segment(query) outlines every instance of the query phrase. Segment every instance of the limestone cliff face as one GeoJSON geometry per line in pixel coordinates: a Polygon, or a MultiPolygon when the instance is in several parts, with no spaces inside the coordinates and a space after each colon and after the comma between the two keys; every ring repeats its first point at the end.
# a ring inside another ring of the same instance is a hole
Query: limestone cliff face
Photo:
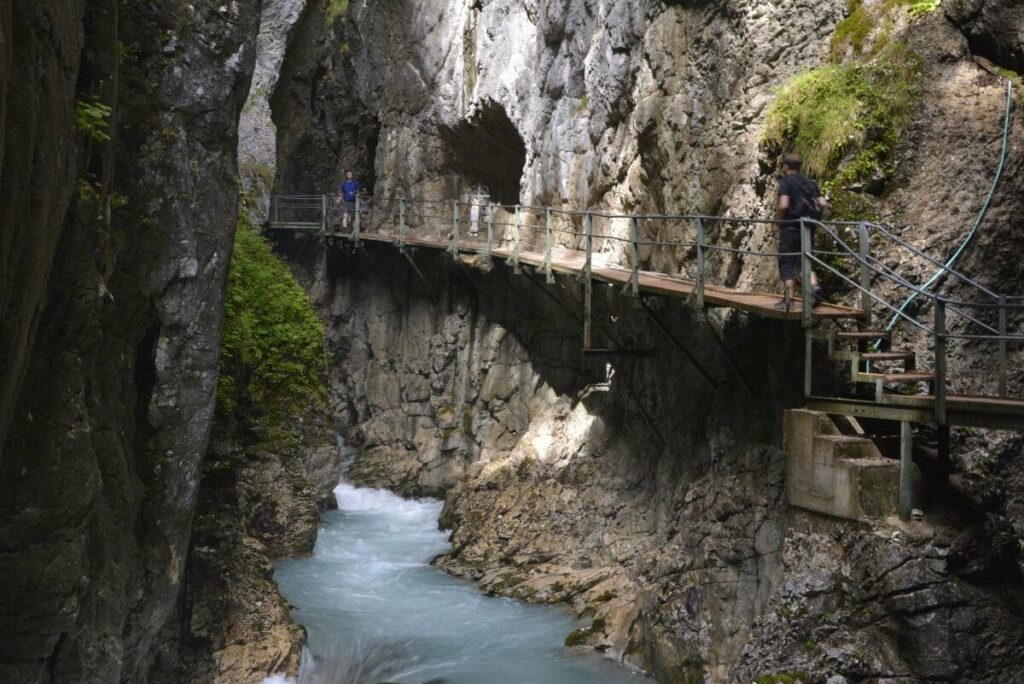
{"type": "MultiPolygon", "coordinates": [[[[601,345],[652,352],[647,357],[583,361],[574,282],[551,286],[470,260],[457,265],[444,255],[412,254],[422,276],[385,248],[351,253],[290,238],[280,245],[305,275],[331,329],[334,401],[350,442],[360,450],[352,472],[357,480],[414,494],[448,492],[444,523],[454,530],[454,550],[438,563],[497,592],[535,601],[568,602],[594,624],[571,639],[649,669],[664,681],[745,681],[780,672],[812,681],[1013,680],[1024,658],[1021,646],[1007,636],[1021,630],[1020,493],[1021,436],[963,433],[953,490],[931,482],[922,501],[929,523],[906,529],[852,525],[786,509],[779,435],[783,408],[797,403],[801,340],[795,330],[736,314],[700,313],[679,304],[655,303],[655,315],[696,360],[696,366],[641,311],[613,292],[598,291],[601,345]]],[[[799,72],[826,62],[835,24],[855,7],[844,2],[565,2],[402,3],[350,2],[346,16],[331,21],[312,3],[297,24],[271,104],[278,131],[277,189],[286,192],[325,192],[352,166],[379,196],[453,197],[482,182],[498,202],[603,207],[621,211],[767,214],[775,189],[758,140],[772,92],[799,72]]],[[[944,10],[888,27],[921,58],[924,95],[876,207],[903,237],[944,256],[954,249],[981,206],[1000,152],[1005,84],[973,52],[1012,68],[1020,38],[995,17],[1012,16],[1014,3],[943,3],[944,10]],[[952,163],[949,150],[972,150],[971,162],[952,163]]],[[[983,231],[959,265],[987,285],[1018,293],[1024,285],[1009,246],[1019,231],[1024,149],[1014,143],[983,231]]],[[[776,267],[769,260],[737,257],[714,263],[716,283],[773,288],[776,267]]],[[[969,342],[953,351],[958,391],[978,390],[992,376],[989,352],[969,342]]],[[[759,229],[731,225],[715,239],[736,248],[771,249],[774,237],[759,229]]],[[[685,264],[649,253],[643,262],[666,271],[685,264]]],[[[931,275],[927,266],[908,264],[916,283],[931,275]]],[[[907,343],[926,350],[928,340],[906,333],[907,343]]],[[[902,266],[898,253],[883,250],[879,258],[902,266]]],[[[1016,116],[1010,139],[1019,140],[1024,128],[1016,116]]]]}
{"type": "Polygon", "coordinates": [[[3,135],[0,177],[2,239],[0,396],[0,582],[5,587],[0,604],[0,679],[15,681],[111,682],[144,680],[154,653],[154,641],[172,608],[180,588],[200,470],[212,419],[223,292],[236,216],[236,126],[252,70],[258,11],[256,0],[140,3],[17,0],[0,8],[0,113],[3,135]]]}

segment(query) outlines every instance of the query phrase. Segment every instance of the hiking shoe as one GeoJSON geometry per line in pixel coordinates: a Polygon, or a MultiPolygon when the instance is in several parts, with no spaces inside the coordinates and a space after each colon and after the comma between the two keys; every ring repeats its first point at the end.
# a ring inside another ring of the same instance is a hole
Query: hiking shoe
{"type": "Polygon", "coordinates": [[[774,309],[777,310],[789,312],[791,308],[791,299],[785,296],[782,300],[774,305],[774,309]]]}
{"type": "Polygon", "coordinates": [[[814,286],[812,293],[814,300],[822,303],[826,301],[825,297],[824,290],[819,284],[818,286],[814,286]]]}

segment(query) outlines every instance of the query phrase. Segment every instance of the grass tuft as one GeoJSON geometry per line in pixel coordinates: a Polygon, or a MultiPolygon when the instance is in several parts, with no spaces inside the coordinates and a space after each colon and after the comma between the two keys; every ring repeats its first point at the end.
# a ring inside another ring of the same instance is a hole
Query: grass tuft
{"type": "Polygon", "coordinates": [[[349,0],[328,0],[325,17],[326,23],[331,26],[338,18],[342,17],[347,13],[349,6],[349,0]]]}
{"type": "Polygon", "coordinates": [[[921,59],[900,43],[893,43],[871,61],[827,65],[802,74],[781,90],[767,115],[761,146],[770,155],[792,150],[802,155],[807,173],[835,186],[843,186],[868,179],[877,172],[891,166],[896,146],[912,118],[913,108],[920,94],[921,59]]]}

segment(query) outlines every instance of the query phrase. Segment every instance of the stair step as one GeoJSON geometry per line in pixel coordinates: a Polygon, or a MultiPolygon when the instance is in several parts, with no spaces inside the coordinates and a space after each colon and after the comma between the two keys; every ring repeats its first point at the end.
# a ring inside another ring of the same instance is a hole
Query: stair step
{"type": "Polygon", "coordinates": [[[871,330],[867,331],[841,332],[837,333],[838,339],[861,340],[888,339],[891,337],[891,333],[887,331],[880,331],[871,330]]]}
{"type": "Polygon", "coordinates": [[[906,352],[890,351],[888,352],[873,352],[860,354],[860,359],[867,361],[887,361],[911,359],[915,357],[915,352],[906,352]]]}
{"type": "Polygon", "coordinates": [[[911,372],[879,373],[872,373],[858,372],[855,379],[860,382],[874,382],[881,379],[884,383],[902,383],[927,382],[935,380],[935,374],[931,372],[917,371],[911,372]]]}

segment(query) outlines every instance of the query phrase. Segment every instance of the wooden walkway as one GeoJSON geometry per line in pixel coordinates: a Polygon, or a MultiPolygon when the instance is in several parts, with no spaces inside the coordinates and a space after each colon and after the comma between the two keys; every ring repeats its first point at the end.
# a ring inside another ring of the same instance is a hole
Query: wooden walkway
{"type": "MultiPolygon", "coordinates": [[[[780,295],[761,292],[746,292],[705,284],[704,295],[705,303],[712,306],[726,307],[765,317],[798,321],[801,319],[801,299],[794,300],[790,312],[773,308],[780,300],[780,295]]],[[[638,277],[639,291],[646,293],[687,299],[695,295],[695,280],[641,270],[638,277]]],[[[553,247],[550,267],[552,271],[580,277],[586,270],[586,252],[553,247]]],[[[605,263],[601,255],[596,255],[590,268],[594,280],[615,285],[628,286],[631,281],[631,270],[605,263]]],[[[813,315],[818,318],[853,319],[862,315],[861,310],[834,304],[821,304],[813,308],[813,315]]],[[[405,237],[405,246],[445,250],[451,250],[451,241],[425,239],[421,237],[405,237]]],[[[518,255],[518,263],[542,269],[545,265],[545,253],[523,249],[518,255]]],[[[472,240],[459,240],[458,253],[475,254],[486,254],[486,245],[472,240]]],[[[363,240],[396,244],[399,240],[390,234],[360,233],[359,238],[363,240]]],[[[491,249],[491,256],[511,262],[517,259],[513,248],[502,247],[491,249]]],[[[341,233],[338,237],[350,239],[349,235],[341,233]]]]}
{"type": "MultiPolygon", "coordinates": [[[[962,396],[945,394],[945,344],[941,359],[935,358],[935,371],[917,371],[912,361],[905,363],[906,369],[887,372],[871,366],[914,356],[905,352],[873,354],[860,347],[858,351],[841,351],[836,348],[836,331],[830,331],[829,356],[853,364],[852,382],[874,385],[875,399],[817,396],[813,391],[812,339],[820,338],[818,320],[847,321],[855,326],[856,332],[841,332],[837,335],[865,341],[883,337],[888,344],[889,332],[873,329],[866,308],[823,303],[812,307],[806,319],[801,298],[793,300],[790,311],[775,309],[782,295],[761,291],[744,291],[701,282],[693,278],[639,269],[634,225],[632,268],[610,263],[606,252],[592,251],[589,265],[586,251],[553,246],[549,222],[546,246],[519,245],[521,231],[517,212],[512,240],[460,232],[456,241],[450,232],[435,229],[428,235],[411,231],[401,213],[398,232],[384,232],[371,220],[344,230],[329,198],[296,197],[294,214],[304,211],[306,215],[281,217],[273,210],[269,224],[274,229],[318,234],[327,238],[353,242],[367,241],[392,245],[401,248],[420,248],[447,252],[460,259],[466,254],[504,260],[515,267],[526,266],[543,273],[559,273],[583,279],[586,289],[584,305],[584,351],[592,353],[607,351],[590,349],[590,294],[593,282],[600,282],[644,294],[672,297],[708,306],[730,308],[761,317],[802,322],[807,338],[804,379],[808,407],[834,414],[908,422],[1024,430],[1024,400],[1003,396],[962,396]],[[916,393],[919,383],[930,384],[932,397],[916,393]],[[893,393],[890,388],[902,385],[907,394],[893,393]]],[[[573,240],[585,242],[608,238],[592,236],[591,228],[584,222],[585,232],[576,232],[573,240]]],[[[433,215],[418,217],[420,223],[447,226],[450,215],[444,221],[433,215]]],[[[952,338],[945,329],[940,331],[937,326],[929,332],[938,340],[952,338]]],[[[862,292],[870,292],[870,277],[861,273],[862,292]]],[[[861,271],[871,268],[861,255],[861,271]]],[[[407,210],[416,202],[403,200],[407,210]]],[[[936,309],[943,303],[931,296],[936,309]]],[[[863,228],[861,242],[869,244],[863,228]]],[[[697,259],[698,275],[704,263],[697,259]]]]}
{"type": "MultiPolygon", "coordinates": [[[[931,325],[896,309],[873,292],[872,277],[880,277],[902,286],[907,282],[879,267],[871,258],[871,230],[913,256],[933,261],[880,226],[857,223],[858,244],[851,247],[834,231],[832,238],[852,257],[859,274],[849,279],[814,252],[812,229],[802,221],[801,269],[806,273],[816,267],[844,279],[861,296],[861,307],[822,303],[805,310],[801,299],[794,300],[789,311],[775,308],[782,296],[764,291],[742,291],[701,282],[707,274],[706,259],[709,250],[736,252],[728,246],[708,245],[703,222],[733,220],[713,217],[672,217],[686,225],[695,224],[696,235],[692,242],[641,243],[637,216],[607,216],[594,211],[573,212],[583,225],[570,231],[574,245],[583,245],[586,251],[554,246],[553,232],[558,231],[552,219],[554,209],[544,207],[544,227],[523,220],[518,205],[511,209],[513,240],[506,239],[508,222],[502,223],[498,240],[494,240],[494,207],[486,214],[471,215],[468,224],[458,201],[451,202],[451,214],[444,214],[448,202],[398,199],[398,234],[388,234],[356,205],[352,230],[339,230],[343,222],[335,202],[327,195],[282,197],[273,202],[268,224],[275,229],[306,232],[357,244],[363,241],[448,252],[456,260],[468,255],[504,260],[517,269],[525,265],[549,276],[557,272],[583,280],[583,354],[625,353],[629,350],[592,349],[592,299],[594,282],[605,283],[636,294],[660,295],[692,301],[696,306],[726,307],[767,318],[801,322],[805,335],[804,384],[805,407],[828,414],[900,423],[900,517],[909,520],[912,508],[913,423],[935,424],[939,463],[950,463],[950,425],[1009,430],[1024,430],[1024,399],[1008,397],[1007,344],[1024,342],[1024,337],[1007,331],[1007,297],[994,294],[960,273],[949,271],[977,292],[995,298],[1001,310],[998,329],[980,322],[985,300],[972,316],[960,308],[973,304],[946,299],[932,292],[914,290],[930,301],[931,325]],[[998,343],[999,396],[947,395],[946,344],[959,337],[998,343]],[[914,350],[892,348],[891,322],[885,329],[873,327],[873,304],[889,309],[933,338],[932,370],[920,370],[914,350]],[[695,251],[696,279],[640,269],[639,245],[654,244],[695,251]],[[827,342],[829,361],[849,364],[851,384],[859,388],[849,397],[818,396],[815,392],[813,355],[827,342]],[[630,237],[627,242],[629,268],[610,262],[605,251],[593,251],[594,240],[620,239],[594,233],[594,216],[629,221],[630,237]],[[946,323],[946,311],[983,328],[978,334],[951,334],[946,323]],[[420,210],[412,226],[432,228],[430,235],[410,234],[409,209],[420,210]],[[539,229],[543,231],[543,248],[521,244],[539,229]],[[827,320],[849,322],[853,326],[818,325],[827,320]],[[486,224],[486,235],[477,235],[474,228],[486,224]],[[453,226],[450,233],[440,226],[453,226]]],[[[716,380],[673,338],[674,342],[713,386],[716,380]]],[[[735,371],[735,365],[719,339],[719,347],[735,371]]]]}

